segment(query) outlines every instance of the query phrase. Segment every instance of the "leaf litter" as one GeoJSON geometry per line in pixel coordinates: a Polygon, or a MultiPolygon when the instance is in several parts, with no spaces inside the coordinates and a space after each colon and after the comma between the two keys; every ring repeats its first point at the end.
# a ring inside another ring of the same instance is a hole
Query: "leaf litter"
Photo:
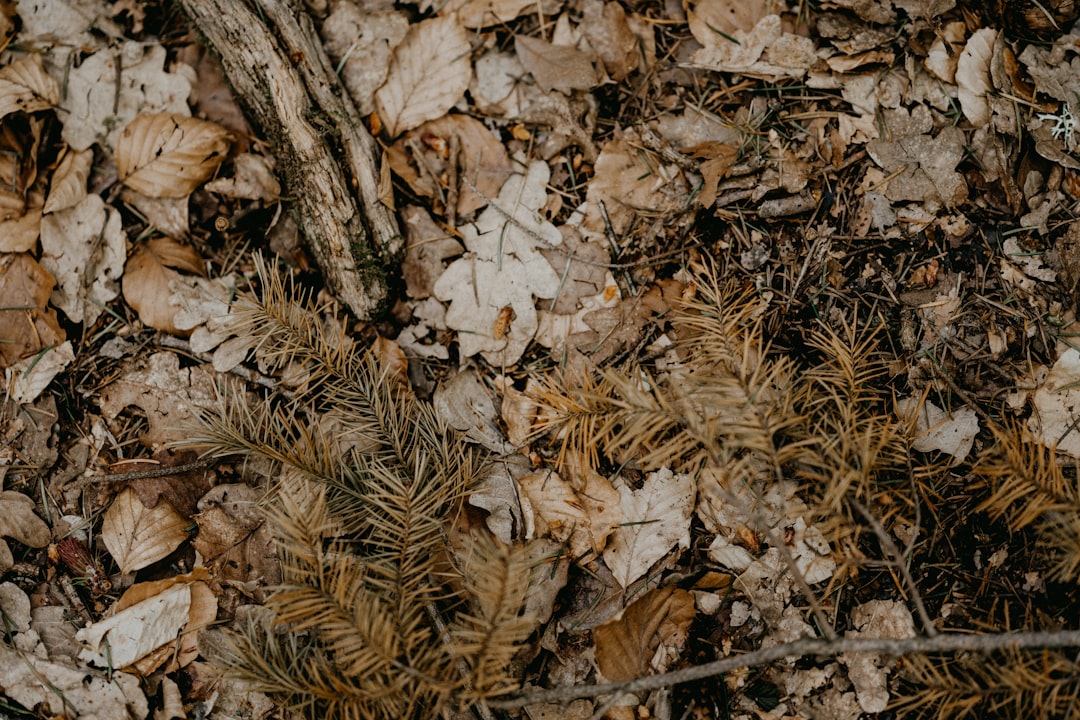
{"type": "MultiPolygon", "coordinates": [[[[885,495],[863,497],[886,530],[930,568],[956,560],[927,549],[953,523],[967,533],[977,500],[949,488],[967,472],[993,490],[994,422],[1014,422],[1038,445],[1077,458],[1074,327],[1078,269],[1070,219],[1080,196],[1075,34],[1067,17],[1050,36],[992,12],[962,12],[952,2],[838,3],[817,7],[710,0],[677,5],[454,0],[441,7],[332,2],[318,29],[356,105],[381,136],[408,238],[401,300],[387,324],[356,328],[358,338],[390,332],[403,352],[402,372],[470,441],[505,457],[470,497],[465,520],[512,545],[531,537],[553,572],[537,572],[530,606],[543,624],[528,658],[551,664],[526,682],[556,685],[627,679],[823,631],[806,622],[807,589],[838,606],[831,618],[848,637],[908,637],[916,630],[907,593],[862,564],[872,532],[845,537],[793,481],[735,489],[718,475],[639,466],[635,451],[552,449],[541,440],[552,396],[535,379],[626,372],[642,389],[680,377],[692,360],[672,317],[701,290],[688,266],[707,258],[760,297],[771,343],[798,356],[810,325],[881,324],[889,337],[890,416],[907,427],[912,477],[933,466],[951,468],[922,526],[885,495]]],[[[209,710],[211,693],[172,679],[202,677],[195,638],[215,619],[235,623],[279,578],[267,525],[252,509],[264,496],[258,473],[225,465],[219,484],[183,501],[138,479],[94,490],[104,465],[120,469],[181,437],[197,409],[212,407],[219,373],[244,371],[249,379],[303,388],[303,372],[267,380],[267,357],[229,323],[229,295],[253,276],[241,247],[257,246],[288,200],[267,145],[251,136],[216,67],[147,33],[137,7],[88,2],[2,4],[0,30],[12,43],[0,69],[4,188],[0,195],[0,353],[8,399],[28,408],[52,394],[73,408],[57,437],[75,465],[30,467],[2,454],[6,598],[20,608],[35,588],[12,573],[15,555],[47,565],[45,548],[67,531],[54,512],[85,517],[93,563],[108,567],[116,592],[62,591],[62,565],[39,577],[53,599],[93,620],[79,631],[42,611],[4,644],[0,686],[21,705],[86,716],[147,717],[148,676],[209,710]],[[33,487],[32,472],[56,475],[55,500],[33,487]],[[46,678],[57,693],[36,690],[29,678],[46,678]]],[[[842,655],[830,662],[783,664],[726,678],[730,717],[857,717],[882,713],[918,683],[881,655],[842,655]]],[[[969,542],[1009,545],[975,582],[958,569],[924,576],[930,588],[955,599],[930,603],[935,622],[949,628],[1028,627],[1033,613],[1065,624],[1073,589],[1015,616],[988,601],[988,588],[1007,593],[1019,569],[1055,567],[998,524],[969,542]]],[[[770,351],[747,344],[739,361],[752,369],[770,351]]],[[[757,462],[750,452],[724,459],[731,472],[757,462]]],[[[305,252],[293,247],[288,258],[305,268],[305,252]]],[[[664,717],[656,696],[638,701],[664,717]]],[[[613,443],[617,427],[592,430],[613,443]]]]}

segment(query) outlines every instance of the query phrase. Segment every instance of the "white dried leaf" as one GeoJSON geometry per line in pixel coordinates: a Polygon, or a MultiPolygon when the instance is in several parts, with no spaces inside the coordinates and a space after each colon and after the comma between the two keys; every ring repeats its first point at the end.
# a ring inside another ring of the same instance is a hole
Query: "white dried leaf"
{"type": "Polygon", "coordinates": [[[549,537],[554,540],[567,543],[571,554],[575,558],[602,551],[611,533],[622,520],[619,494],[606,479],[595,473],[587,473],[577,490],[555,472],[545,471],[528,475],[519,479],[520,498],[527,539],[534,537],[549,537]]]}
{"type": "Polygon", "coordinates": [[[897,401],[897,408],[901,416],[909,418],[914,415],[916,436],[912,446],[920,452],[939,451],[954,456],[954,464],[963,461],[971,450],[979,430],[978,418],[973,408],[965,407],[947,413],[927,399],[921,403],[916,398],[906,398],[897,401]]]}
{"type": "Polygon", "coordinates": [[[993,90],[990,74],[990,65],[998,31],[991,28],[981,28],[972,34],[959,57],[956,70],[957,96],[964,114],[974,127],[978,128],[987,124],[990,119],[990,107],[986,95],[993,90]]]}
{"type": "Polygon", "coordinates": [[[625,486],[619,488],[620,502],[624,522],[613,534],[602,556],[618,582],[625,588],[647,572],[652,565],[663,557],[676,545],[682,548],[688,547],[690,542],[689,529],[695,498],[695,483],[688,474],[675,475],[668,467],[648,475],[640,490],[634,491],[625,486]]]}
{"type": "Polygon", "coordinates": [[[42,220],[40,234],[42,249],[41,263],[57,280],[57,288],[52,292],[51,303],[65,313],[71,321],[90,327],[104,311],[104,307],[119,294],[119,282],[124,270],[127,248],[127,238],[122,228],[122,219],[119,212],[107,206],[98,194],[89,194],[72,207],[45,215],[42,220]]]}
{"type": "Polygon", "coordinates": [[[1080,434],[1076,429],[1076,418],[1080,413],[1080,389],[1075,381],[1080,375],[1080,351],[1068,346],[1059,355],[1057,360],[1032,397],[1034,409],[1028,424],[1034,436],[1047,447],[1055,447],[1059,451],[1080,458],[1080,434]]]}
{"type": "Polygon", "coordinates": [[[470,44],[465,30],[455,16],[433,18],[412,26],[402,43],[395,49],[386,81],[375,95],[376,108],[389,135],[393,137],[443,115],[462,97],[471,79],[470,44]]]}
{"type": "Polygon", "coordinates": [[[151,197],[181,198],[187,196],[200,184],[210,177],[224,159],[231,142],[231,135],[220,125],[195,118],[174,114],[141,113],[121,132],[116,144],[116,162],[120,181],[136,191],[151,197]]]}
{"type": "Polygon", "coordinates": [[[0,70],[0,118],[19,111],[30,113],[51,108],[59,103],[59,88],[55,80],[45,72],[40,56],[36,54],[18,58],[0,70]]]}
{"type": "Polygon", "coordinates": [[[101,538],[123,573],[134,572],[166,557],[189,537],[185,529],[190,524],[163,499],[151,509],[144,506],[132,489],[128,488],[118,495],[104,517],[101,530],[101,538]]]}
{"type": "Polygon", "coordinates": [[[59,345],[46,350],[41,354],[28,357],[5,369],[5,383],[10,400],[23,404],[32,402],[39,396],[58,374],[68,367],[75,359],[72,342],[66,341],[59,345]]]}
{"type": "Polygon", "coordinates": [[[98,667],[126,667],[146,656],[163,645],[174,642],[180,631],[188,622],[192,598],[191,584],[177,584],[112,616],[79,630],[75,637],[87,646],[80,652],[80,659],[98,667]]]}
{"type": "Polygon", "coordinates": [[[434,285],[434,293],[439,300],[452,302],[445,318],[447,326],[458,331],[461,356],[466,357],[480,353],[493,365],[509,366],[518,361],[539,327],[534,298],[553,298],[560,288],[560,277],[539,250],[562,244],[562,234],[539,213],[546,202],[545,187],[551,172],[545,162],[530,162],[526,176],[514,175],[503,186],[497,199],[472,223],[462,228],[462,238],[470,252],[450,265],[434,285]],[[498,333],[500,317],[509,316],[511,322],[498,333]]]}
{"type": "Polygon", "coordinates": [[[186,116],[191,114],[187,103],[192,84],[183,74],[166,72],[167,53],[163,45],[156,43],[148,46],[135,42],[125,42],[118,48],[105,48],[83,59],[77,67],[53,69],[54,74],[66,71],[65,109],[69,111],[63,125],[62,137],[74,149],[83,150],[96,143],[114,149],[121,129],[142,112],[170,113],[186,116]]]}

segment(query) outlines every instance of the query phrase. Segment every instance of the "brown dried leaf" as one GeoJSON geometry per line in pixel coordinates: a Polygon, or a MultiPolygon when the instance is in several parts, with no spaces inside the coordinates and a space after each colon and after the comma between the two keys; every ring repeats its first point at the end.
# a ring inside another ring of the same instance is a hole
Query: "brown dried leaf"
{"type": "Polygon", "coordinates": [[[480,121],[470,116],[453,114],[425,123],[408,133],[388,149],[387,155],[391,169],[418,194],[432,198],[443,198],[451,162],[458,164],[459,194],[456,210],[457,216],[467,216],[485,205],[498,194],[502,186],[512,173],[513,168],[504,146],[497,136],[480,121]],[[457,158],[449,157],[448,149],[456,139],[458,146],[457,158]],[[421,154],[421,158],[411,157],[418,148],[421,154]],[[414,165],[423,168],[419,172],[414,165]]]}
{"type": "Polygon", "coordinates": [[[690,625],[695,617],[694,599],[690,592],[671,586],[647,592],[626,609],[621,618],[596,627],[593,631],[597,662],[601,672],[607,680],[615,682],[624,681],[644,676],[652,669],[662,673],[685,643],[690,625]]]}
{"type": "Polygon", "coordinates": [[[170,303],[170,281],[182,277],[180,270],[202,275],[202,258],[194,249],[167,238],[154,238],[139,246],[133,253],[126,264],[123,282],[123,291],[126,301],[138,312],[141,320],[149,326],[174,334],[181,334],[174,321],[179,308],[170,303]]]}
{"type": "Polygon", "coordinates": [[[451,235],[437,225],[426,210],[420,206],[410,205],[402,210],[401,215],[407,238],[406,253],[402,268],[402,274],[406,284],[406,291],[411,298],[418,299],[430,297],[433,292],[434,285],[445,269],[447,260],[461,255],[464,251],[463,246],[451,235]]]}
{"type": "Polygon", "coordinates": [[[87,183],[93,163],[93,151],[89,149],[76,151],[69,148],[63,157],[53,176],[43,210],[45,214],[56,212],[75,206],[87,195],[87,183]]]}
{"type": "Polygon", "coordinates": [[[465,28],[480,28],[508,22],[524,14],[540,11],[542,15],[550,16],[557,12],[562,4],[562,0],[448,0],[439,10],[440,14],[447,15],[455,12],[465,28]]]}
{"type": "Polygon", "coordinates": [[[147,196],[179,198],[188,195],[201,183],[211,176],[224,159],[232,140],[231,134],[221,126],[202,120],[173,114],[141,113],[121,131],[116,146],[116,162],[120,180],[129,187],[147,196]]]}
{"type": "Polygon", "coordinates": [[[591,44],[601,59],[608,74],[612,80],[621,81],[637,68],[641,58],[638,39],[631,28],[625,11],[619,3],[593,0],[584,4],[584,21],[582,26],[591,44]]]}
{"type": "Polygon", "coordinates": [[[61,344],[66,335],[59,325],[55,310],[46,307],[55,282],[53,276],[26,253],[0,256],[0,338],[5,339],[0,344],[0,369],[9,367],[21,359],[36,354],[45,348],[61,344]]]}
{"type": "Polygon", "coordinates": [[[101,530],[101,538],[123,573],[133,572],[164,558],[174,551],[188,536],[185,529],[189,523],[167,503],[162,502],[149,509],[142,504],[133,490],[128,488],[118,495],[104,517],[101,530]]]}
{"type": "Polygon", "coordinates": [[[386,81],[375,95],[376,108],[389,135],[393,137],[443,115],[462,97],[470,82],[472,71],[470,59],[471,47],[464,28],[455,16],[433,18],[414,25],[401,43],[395,50],[386,81]]]}
{"type": "Polygon", "coordinates": [[[517,35],[515,39],[515,50],[524,68],[532,73],[537,85],[545,92],[549,92],[553,89],[565,90],[590,89],[597,85],[598,77],[593,64],[593,56],[574,47],[565,45],[556,45],[540,39],[517,35]]]}
{"type": "Polygon", "coordinates": [[[51,532],[48,526],[36,513],[34,500],[22,493],[14,491],[0,491],[0,537],[9,537],[24,545],[35,548],[45,547],[51,541],[51,532]]]}
{"type": "Polygon", "coordinates": [[[35,54],[18,58],[0,70],[0,118],[19,111],[30,113],[51,108],[59,103],[59,88],[55,80],[45,72],[40,55],[35,54]]]}

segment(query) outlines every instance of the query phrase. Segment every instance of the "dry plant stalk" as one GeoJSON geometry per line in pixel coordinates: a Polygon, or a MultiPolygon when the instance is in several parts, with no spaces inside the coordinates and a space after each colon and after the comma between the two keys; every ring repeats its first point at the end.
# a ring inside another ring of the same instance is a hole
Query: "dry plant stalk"
{"type": "Polygon", "coordinates": [[[191,443],[216,456],[253,455],[276,461],[282,469],[269,513],[279,534],[284,582],[268,602],[273,622],[253,622],[216,653],[231,671],[311,718],[429,718],[445,706],[480,700],[514,689],[516,680],[507,674],[508,663],[535,625],[523,615],[529,568],[524,548],[506,549],[490,538],[466,539],[464,552],[451,550],[444,531],[447,516],[483,467],[467,445],[402,383],[381,372],[376,360],[336,329],[325,326],[319,312],[263,261],[256,262],[263,284],[261,299],[245,294],[235,305],[233,330],[252,340],[263,362],[303,379],[291,400],[253,402],[239,394],[226,396],[191,443]],[[330,417],[337,422],[332,430],[319,421],[330,417]]]}

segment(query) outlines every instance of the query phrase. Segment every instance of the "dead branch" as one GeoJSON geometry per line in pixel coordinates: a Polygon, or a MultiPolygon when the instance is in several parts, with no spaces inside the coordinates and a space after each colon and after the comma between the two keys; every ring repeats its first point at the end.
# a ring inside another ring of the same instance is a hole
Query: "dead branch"
{"type": "Polygon", "coordinates": [[[1024,632],[981,635],[941,634],[931,637],[922,636],[904,639],[880,639],[848,638],[832,640],[804,639],[676,671],[627,681],[586,686],[571,686],[535,691],[520,692],[502,699],[489,701],[490,707],[507,709],[542,703],[564,703],[581,698],[595,697],[612,693],[641,693],[716,676],[725,673],[788,658],[811,656],[833,657],[846,653],[880,653],[895,657],[911,654],[961,651],[985,653],[1004,650],[1080,647],[1080,630],[1049,632],[1024,632]]]}
{"type": "Polygon", "coordinates": [[[330,67],[308,16],[294,11],[285,0],[265,0],[259,5],[267,17],[259,17],[243,0],[181,0],[181,6],[220,58],[226,75],[250,116],[272,142],[281,164],[288,195],[293,197],[307,244],[335,294],[359,317],[367,320],[378,314],[388,297],[387,272],[402,250],[402,241],[393,212],[378,199],[378,166],[375,142],[364,128],[357,112],[330,67]],[[339,160],[330,140],[340,142],[344,157],[339,160]]]}

